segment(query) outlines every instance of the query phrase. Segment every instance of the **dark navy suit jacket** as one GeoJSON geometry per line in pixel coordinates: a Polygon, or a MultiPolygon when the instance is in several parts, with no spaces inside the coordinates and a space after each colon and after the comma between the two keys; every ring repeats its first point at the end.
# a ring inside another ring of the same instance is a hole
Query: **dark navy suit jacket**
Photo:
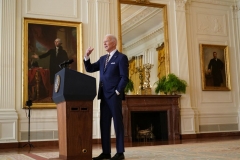
{"type": "Polygon", "coordinates": [[[124,95],[124,89],[128,82],[128,67],[129,65],[127,56],[123,54],[118,51],[116,51],[111,58],[108,63],[104,72],[104,67],[107,55],[101,56],[99,60],[96,62],[91,64],[90,59],[86,61],[84,61],[85,67],[87,72],[91,72],[100,71],[100,82],[99,84],[103,87],[99,87],[98,98],[99,99],[103,98],[101,93],[103,92],[106,98],[110,98],[113,94],[116,94],[115,89],[119,92],[123,99],[125,98],[124,95]]]}

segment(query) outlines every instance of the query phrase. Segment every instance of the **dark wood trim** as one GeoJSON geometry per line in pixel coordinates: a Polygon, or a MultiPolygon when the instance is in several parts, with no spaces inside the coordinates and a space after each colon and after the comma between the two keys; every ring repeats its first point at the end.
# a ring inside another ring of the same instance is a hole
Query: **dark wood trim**
{"type": "MultiPolygon", "coordinates": [[[[11,143],[0,143],[0,149],[16,148],[21,148],[26,144],[29,142],[13,142],[11,143]]],[[[30,142],[34,147],[38,147],[53,146],[58,146],[58,141],[32,141],[34,142],[30,142]]],[[[28,145],[25,147],[29,147],[28,145]]]]}
{"type": "MultiPolygon", "coordinates": [[[[216,138],[217,137],[225,137],[240,136],[240,131],[235,131],[237,132],[230,132],[212,133],[205,133],[193,134],[189,134],[181,135],[181,140],[192,139],[210,138],[212,137],[216,138]]],[[[0,149],[18,148],[22,148],[27,142],[14,142],[10,143],[0,143],[0,149]]],[[[34,147],[38,147],[53,146],[58,146],[58,141],[34,141],[36,142],[31,142],[31,145],[32,143],[34,147]]],[[[92,139],[92,143],[95,144],[99,144],[101,143],[101,139],[92,139]]],[[[112,142],[114,143],[116,141],[115,138],[112,138],[111,141],[112,142]]],[[[127,142],[127,139],[126,140],[127,142]]]]}

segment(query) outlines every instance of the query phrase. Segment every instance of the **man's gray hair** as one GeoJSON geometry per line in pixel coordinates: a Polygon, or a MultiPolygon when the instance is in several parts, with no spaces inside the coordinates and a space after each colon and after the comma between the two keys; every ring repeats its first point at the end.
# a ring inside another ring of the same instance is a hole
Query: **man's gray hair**
{"type": "Polygon", "coordinates": [[[111,41],[112,41],[116,42],[117,45],[117,39],[116,36],[115,36],[111,34],[107,34],[106,37],[110,37],[111,41]]]}

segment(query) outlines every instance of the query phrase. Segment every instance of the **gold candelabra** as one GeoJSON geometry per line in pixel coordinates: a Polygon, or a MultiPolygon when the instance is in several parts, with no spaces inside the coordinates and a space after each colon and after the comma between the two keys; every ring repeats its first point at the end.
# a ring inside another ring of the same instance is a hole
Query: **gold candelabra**
{"type": "Polygon", "coordinates": [[[142,94],[143,88],[144,90],[143,84],[144,84],[143,80],[144,78],[143,74],[144,68],[141,66],[137,67],[136,68],[137,73],[138,71],[139,76],[140,84],[137,94],[142,94]]]}
{"type": "Polygon", "coordinates": [[[143,87],[144,91],[144,93],[148,95],[151,94],[150,78],[150,74],[151,68],[155,65],[148,63],[143,65],[145,69],[145,79],[143,87]]]}
{"type": "Polygon", "coordinates": [[[153,63],[154,58],[153,57],[153,52],[151,50],[147,50],[144,54],[145,55],[142,55],[134,57],[135,59],[135,65],[136,71],[139,75],[140,85],[139,84],[139,89],[137,94],[147,94],[147,95],[151,94],[150,77],[150,72],[152,67],[153,69],[154,64],[153,63]],[[145,74],[145,79],[144,77],[145,74]]]}

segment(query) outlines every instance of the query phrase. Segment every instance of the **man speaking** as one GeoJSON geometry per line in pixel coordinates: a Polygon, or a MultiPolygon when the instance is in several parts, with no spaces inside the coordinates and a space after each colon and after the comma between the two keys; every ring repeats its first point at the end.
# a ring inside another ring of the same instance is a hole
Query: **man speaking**
{"type": "Polygon", "coordinates": [[[91,63],[89,57],[94,49],[90,47],[86,51],[84,59],[85,68],[87,72],[93,72],[100,71],[100,78],[98,95],[98,99],[101,99],[100,106],[100,127],[101,131],[102,153],[98,157],[94,157],[93,160],[109,159],[116,160],[120,160],[125,158],[123,152],[125,152],[124,145],[124,131],[122,109],[122,101],[125,97],[124,93],[124,89],[128,82],[128,60],[127,56],[119,52],[116,48],[117,44],[117,38],[113,35],[109,34],[104,37],[104,47],[108,54],[101,56],[99,60],[95,63],[91,63]],[[116,147],[117,153],[111,158],[111,123],[112,117],[113,119],[116,136],[116,147]]]}

